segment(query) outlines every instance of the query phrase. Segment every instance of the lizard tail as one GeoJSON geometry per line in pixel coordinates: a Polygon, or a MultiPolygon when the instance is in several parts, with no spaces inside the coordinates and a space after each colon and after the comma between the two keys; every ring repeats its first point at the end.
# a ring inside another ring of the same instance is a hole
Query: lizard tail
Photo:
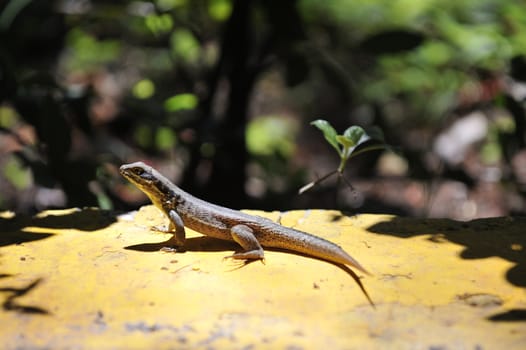
{"type": "Polygon", "coordinates": [[[356,269],[368,275],[372,275],[359,262],[339,246],[327,240],[317,236],[301,231],[290,228],[280,227],[286,232],[281,232],[277,230],[273,233],[273,239],[267,242],[261,241],[263,245],[295,251],[338,264],[347,265],[356,269]]]}

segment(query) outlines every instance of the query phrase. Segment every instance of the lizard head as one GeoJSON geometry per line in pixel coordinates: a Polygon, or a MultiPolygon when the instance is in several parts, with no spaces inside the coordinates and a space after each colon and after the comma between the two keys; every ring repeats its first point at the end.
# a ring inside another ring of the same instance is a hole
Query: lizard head
{"type": "Polygon", "coordinates": [[[121,175],[133,184],[139,189],[147,195],[154,205],[160,208],[161,206],[161,202],[165,197],[168,190],[166,187],[167,180],[159,173],[156,170],[142,162],[134,162],[136,163],[125,164],[121,166],[119,170],[121,175]]]}

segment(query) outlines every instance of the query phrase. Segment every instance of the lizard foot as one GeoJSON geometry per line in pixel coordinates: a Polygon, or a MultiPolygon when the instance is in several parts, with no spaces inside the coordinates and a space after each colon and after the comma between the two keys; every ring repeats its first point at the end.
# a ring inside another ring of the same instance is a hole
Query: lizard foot
{"type": "Polygon", "coordinates": [[[177,252],[181,253],[187,251],[183,248],[185,247],[170,245],[168,245],[163,247],[159,250],[162,252],[168,252],[173,253],[177,252]]]}
{"type": "Polygon", "coordinates": [[[173,233],[169,228],[167,225],[160,225],[158,226],[154,226],[150,227],[150,231],[152,231],[160,233],[173,233]]]}
{"type": "Polygon", "coordinates": [[[165,246],[160,249],[161,252],[176,252],[178,251],[177,247],[169,246],[165,246]]]}
{"type": "Polygon", "coordinates": [[[235,253],[232,255],[224,257],[224,260],[227,259],[245,260],[246,264],[254,261],[259,260],[264,264],[264,255],[262,251],[260,250],[251,250],[253,251],[235,253]]]}
{"type": "Polygon", "coordinates": [[[160,251],[167,252],[185,252],[186,250],[184,246],[184,242],[180,242],[174,235],[172,238],[167,241],[163,243],[164,245],[160,250],[160,251]]]}

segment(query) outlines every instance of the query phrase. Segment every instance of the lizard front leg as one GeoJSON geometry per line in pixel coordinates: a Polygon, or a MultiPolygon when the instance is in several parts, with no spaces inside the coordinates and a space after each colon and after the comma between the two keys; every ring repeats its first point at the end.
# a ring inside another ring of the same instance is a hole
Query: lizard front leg
{"type": "Polygon", "coordinates": [[[177,247],[183,247],[185,244],[185,238],[186,234],[183,220],[175,210],[171,210],[167,212],[167,215],[170,220],[169,226],[167,231],[174,234],[173,235],[169,242],[171,242],[177,247]]]}
{"type": "Polygon", "coordinates": [[[232,227],[230,230],[231,235],[233,240],[239,244],[244,250],[244,252],[239,252],[225,258],[241,259],[246,260],[264,260],[264,252],[259,242],[255,236],[253,230],[249,227],[245,225],[240,224],[232,227]]]}

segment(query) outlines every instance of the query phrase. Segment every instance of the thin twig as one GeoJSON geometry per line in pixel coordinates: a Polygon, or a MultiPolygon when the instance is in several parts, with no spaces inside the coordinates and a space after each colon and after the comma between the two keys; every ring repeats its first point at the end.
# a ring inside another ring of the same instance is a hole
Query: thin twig
{"type": "Polygon", "coordinates": [[[298,194],[301,194],[325,180],[329,177],[333,175],[339,171],[335,170],[327,174],[320,178],[316,179],[316,180],[311,182],[299,189],[298,194]]]}

